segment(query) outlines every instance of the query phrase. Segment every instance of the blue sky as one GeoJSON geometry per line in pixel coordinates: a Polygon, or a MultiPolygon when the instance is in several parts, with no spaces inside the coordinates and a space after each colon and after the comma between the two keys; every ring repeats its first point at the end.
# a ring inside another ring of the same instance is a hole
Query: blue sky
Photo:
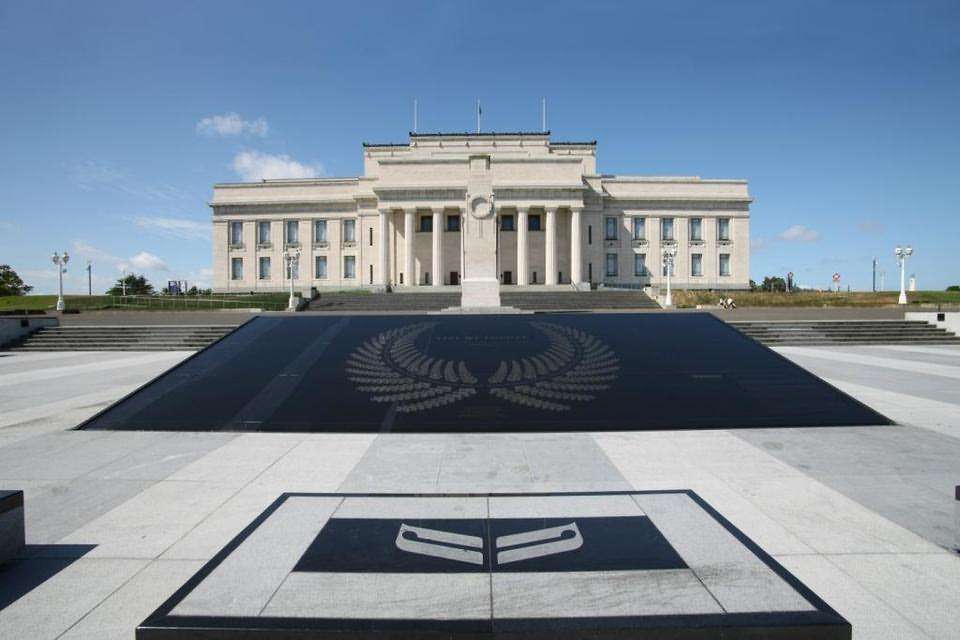
{"type": "Polygon", "coordinates": [[[362,170],[360,142],[404,141],[411,126],[412,100],[419,98],[421,131],[472,129],[475,98],[483,100],[485,130],[538,129],[540,97],[546,96],[554,139],[597,139],[601,172],[748,178],[752,195],[752,277],[795,271],[800,284],[825,287],[835,270],[855,289],[870,288],[870,257],[879,256],[889,289],[895,285],[894,245],[912,242],[916,252],[908,267],[925,289],[960,283],[960,6],[956,0],[885,2],[440,2],[59,2],[3,0],[0,14],[0,263],[10,263],[41,293],[56,290],[50,252],[67,248],[75,259],[66,290],[86,291],[85,261],[93,260],[96,289],[103,290],[124,265],[161,283],[169,279],[210,280],[209,202],[212,183],[268,175],[358,175],[362,170]]]}

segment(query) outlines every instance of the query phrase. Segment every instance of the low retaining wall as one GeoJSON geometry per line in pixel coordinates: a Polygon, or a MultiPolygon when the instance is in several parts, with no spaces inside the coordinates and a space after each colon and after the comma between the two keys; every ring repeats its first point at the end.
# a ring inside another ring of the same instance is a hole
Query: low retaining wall
{"type": "Polygon", "coordinates": [[[960,336],[960,312],[940,312],[933,311],[929,312],[905,312],[905,320],[916,320],[928,322],[953,333],[960,336]]]}
{"type": "Polygon", "coordinates": [[[59,318],[52,316],[0,316],[0,348],[6,347],[24,337],[35,332],[43,327],[54,327],[59,326],[59,318]]]}

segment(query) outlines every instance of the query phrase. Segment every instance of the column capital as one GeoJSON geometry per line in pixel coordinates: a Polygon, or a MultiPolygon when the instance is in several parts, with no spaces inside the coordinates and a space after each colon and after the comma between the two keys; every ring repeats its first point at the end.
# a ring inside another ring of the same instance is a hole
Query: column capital
{"type": "Polygon", "coordinates": [[[558,213],[557,212],[560,207],[556,205],[544,205],[544,209],[546,213],[551,213],[553,214],[558,213]]]}
{"type": "Polygon", "coordinates": [[[432,206],[434,207],[430,207],[430,209],[433,214],[441,214],[449,207],[443,206],[432,206]]]}

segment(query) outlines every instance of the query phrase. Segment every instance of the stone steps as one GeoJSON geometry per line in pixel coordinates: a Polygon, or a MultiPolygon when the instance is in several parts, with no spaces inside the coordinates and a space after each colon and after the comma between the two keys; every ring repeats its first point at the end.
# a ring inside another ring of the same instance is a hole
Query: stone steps
{"type": "Polygon", "coordinates": [[[197,350],[204,348],[233,330],[230,326],[147,326],[62,326],[42,329],[9,348],[14,351],[152,351],[197,350]]]}
{"type": "Polygon", "coordinates": [[[790,345],[809,346],[867,344],[960,344],[960,337],[943,329],[922,321],[890,320],[857,320],[853,321],[734,321],[728,323],[745,335],[769,346],[786,346],[790,345]]]}
{"type": "MultiPolygon", "coordinates": [[[[533,311],[589,310],[596,309],[655,309],[660,307],[641,291],[600,291],[580,292],[570,291],[525,292],[501,292],[501,303],[506,306],[533,311]]],[[[308,305],[310,311],[435,311],[460,305],[460,292],[439,292],[433,293],[340,294],[322,294],[308,305]]]]}

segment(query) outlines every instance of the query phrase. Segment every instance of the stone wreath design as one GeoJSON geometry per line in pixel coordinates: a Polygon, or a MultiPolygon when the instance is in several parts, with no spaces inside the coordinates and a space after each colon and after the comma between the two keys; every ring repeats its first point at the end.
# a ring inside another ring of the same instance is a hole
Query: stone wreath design
{"type": "Polygon", "coordinates": [[[389,330],[367,340],[348,357],[346,367],[348,377],[360,391],[371,394],[373,402],[394,404],[397,412],[413,413],[455,403],[480,393],[486,393],[514,404],[558,412],[570,410],[573,403],[594,400],[596,392],[607,389],[618,374],[620,362],[612,350],[602,341],[577,329],[545,322],[532,323],[549,341],[543,353],[527,358],[503,360],[488,380],[478,380],[464,361],[431,357],[421,352],[415,344],[417,337],[434,327],[437,323],[425,322],[389,330]]]}

